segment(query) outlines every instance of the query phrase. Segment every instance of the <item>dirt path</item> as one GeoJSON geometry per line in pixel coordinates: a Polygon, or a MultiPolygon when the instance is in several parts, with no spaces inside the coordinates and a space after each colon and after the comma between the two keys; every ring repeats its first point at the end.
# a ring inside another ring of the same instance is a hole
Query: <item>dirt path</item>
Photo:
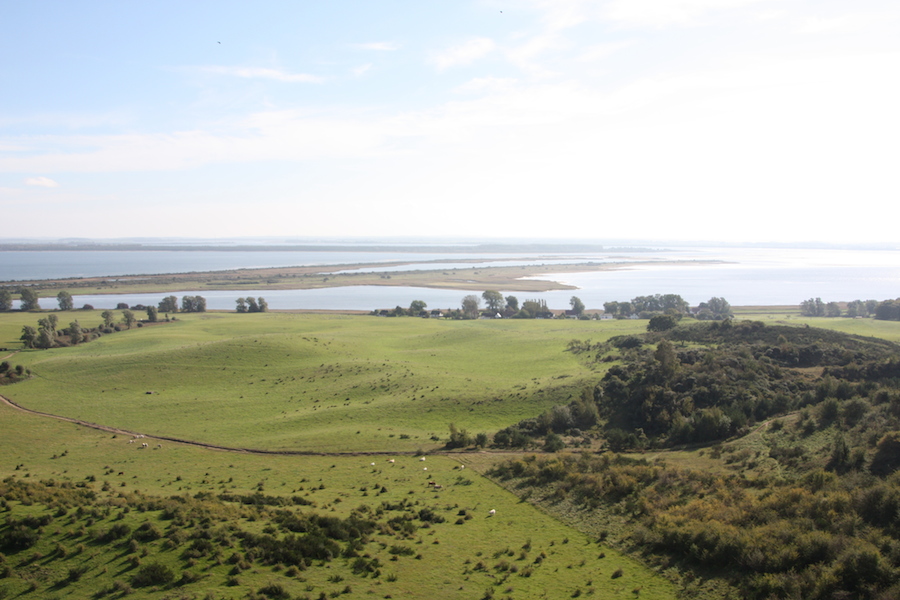
{"type": "MultiPolygon", "coordinates": [[[[76,419],[33,410],[24,407],[4,396],[0,395],[0,402],[14,409],[31,415],[59,420],[102,431],[136,438],[140,436],[149,440],[156,440],[173,442],[213,450],[249,454],[295,456],[350,456],[415,455],[418,453],[409,451],[377,452],[330,452],[296,451],[283,450],[279,451],[223,446],[165,436],[143,434],[138,432],[120,429],[76,419]]],[[[429,454],[450,455],[454,453],[440,452],[430,452],[429,454]]]]}

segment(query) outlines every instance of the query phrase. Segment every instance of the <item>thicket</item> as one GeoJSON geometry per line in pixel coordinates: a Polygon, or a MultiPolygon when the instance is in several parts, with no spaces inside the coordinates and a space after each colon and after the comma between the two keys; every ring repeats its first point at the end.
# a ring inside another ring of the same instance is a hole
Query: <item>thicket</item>
{"type": "Polygon", "coordinates": [[[552,433],[579,436],[590,430],[597,436],[602,436],[613,450],[707,443],[740,435],[759,422],[832,398],[839,400],[869,396],[874,392],[895,390],[900,372],[900,347],[890,342],[808,327],[766,326],[760,322],[723,321],[682,326],[662,332],[616,337],[604,343],[594,344],[573,340],[567,349],[595,364],[615,362],[597,384],[569,403],[500,431],[494,438],[495,446],[534,446],[536,438],[552,433]]]}
{"type": "Polygon", "coordinates": [[[690,579],[714,576],[725,580],[745,598],[768,599],[896,598],[900,588],[900,476],[897,472],[885,480],[858,470],[842,475],[820,468],[808,470],[794,479],[751,479],[738,474],[713,474],[611,455],[563,455],[546,458],[529,457],[505,462],[490,474],[502,480],[516,480],[521,491],[556,502],[566,499],[588,511],[607,511],[628,524],[620,542],[665,567],[679,567],[690,579]]]}
{"type": "Polygon", "coordinates": [[[507,461],[493,470],[492,476],[518,484],[522,493],[551,502],[568,502],[617,519],[624,532],[621,542],[667,566],[677,566],[699,577],[718,575],[737,588],[743,598],[895,598],[900,596],[900,356],[896,344],[810,328],[769,327],[753,322],[725,322],[678,328],[664,333],[618,338],[604,344],[573,342],[568,349],[596,362],[619,360],[594,388],[572,403],[520,424],[504,435],[524,437],[597,420],[592,432],[604,435],[610,447],[638,450],[675,444],[721,442],[695,451],[722,466],[683,468],[611,454],[567,454],[507,461]],[[759,428],[745,441],[737,435],[759,428]]]}

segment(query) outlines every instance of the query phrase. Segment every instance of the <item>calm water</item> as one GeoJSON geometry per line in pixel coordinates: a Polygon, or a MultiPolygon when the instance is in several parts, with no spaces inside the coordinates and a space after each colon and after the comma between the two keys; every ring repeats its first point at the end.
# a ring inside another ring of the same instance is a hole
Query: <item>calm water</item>
{"type": "MultiPolygon", "coordinates": [[[[726,264],[666,265],[632,266],[623,270],[542,277],[575,285],[579,289],[541,293],[509,292],[520,299],[545,299],[551,308],[568,308],[570,296],[577,295],[588,308],[601,308],[604,302],[658,293],[678,293],[693,305],[719,295],[735,305],[799,304],[805,298],[820,297],[826,301],[900,298],[900,251],[700,248],[623,255],[614,253],[548,255],[538,260],[523,255],[507,254],[486,256],[494,264],[555,264],[575,262],[620,262],[630,260],[722,260],[726,264]]],[[[430,260],[442,263],[401,268],[475,269],[484,268],[457,262],[476,255],[356,252],[209,252],[148,251],[142,252],[0,252],[0,280],[100,275],[119,276],[148,273],[201,271],[248,267],[308,265],[337,265],[405,260],[430,260]]],[[[203,294],[210,309],[234,309],[237,296],[265,297],[271,309],[321,309],[366,310],[409,305],[412,300],[424,300],[430,308],[457,308],[466,293],[482,294],[481,288],[468,291],[402,287],[360,286],[317,290],[193,291],[174,292],[176,296],[203,294]]],[[[75,296],[76,307],[87,303],[99,308],[112,308],[118,303],[156,305],[165,294],[131,294],[119,296],[75,296]]],[[[41,306],[52,309],[56,300],[44,299],[41,306]]]]}

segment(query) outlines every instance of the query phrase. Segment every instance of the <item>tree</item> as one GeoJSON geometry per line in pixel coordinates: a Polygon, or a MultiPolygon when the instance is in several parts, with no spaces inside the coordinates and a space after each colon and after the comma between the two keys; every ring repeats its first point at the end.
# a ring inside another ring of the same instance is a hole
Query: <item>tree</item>
{"type": "Polygon", "coordinates": [[[832,301],[827,303],[825,307],[825,316],[830,317],[841,317],[841,308],[837,302],[832,301]]]}
{"type": "Polygon", "coordinates": [[[36,347],[45,349],[53,347],[56,343],[55,334],[51,329],[40,328],[38,332],[36,343],[36,347]]]}
{"type": "Polygon", "coordinates": [[[651,318],[647,326],[647,330],[653,332],[659,332],[666,331],[673,328],[677,325],[677,319],[671,315],[666,314],[664,315],[656,315],[651,318]]]}
{"type": "Polygon", "coordinates": [[[72,322],[71,322],[67,332],[70,338],[70,343],[76,345],[84,340],[84,338],[81,327],[77,320],[72,322]]]}
{"type": "Polygon", "coordinates": [[[0,312],[3,312],[12,310],[12,295],[10,291],[5,289],[0,291],[0,312]]]}
{"type": "Polygon", "coordinates": [[[246,297],[247,308],[247,312],[252,313],[259,312],[259,307],[255,298],[251,297],[246,297]]]}
{"type": "MultiPolygon", "coordinates": [[[[262,313],[268,312],[268,306],[267,302],[263,297],[259,297],[258,300],[258,306],[259,312],[264,312],[262,313]]],[[[204,312],[205,310],[205,300],[204,302],[204,312]]]]}
{"type": "Polygon", "coordinates": [[[124,323],[125,323],[128,329],[131,329],[133,325],[136,321],[136,318],[134,314],[131,310],[124,310],[122,314],[124,323]]]}
{"type": "Polygon", "coordinates": [[[101,313],[101,316],[103,319],[105,327],[111,327],[115,319],[115,315],[113,311],[109,310],[106,310],[101,313]]]}
{"type": "Polygon", "coordinates": [[[810,298],[810,299],[802,301],[800,307],[802,316],[825,316],[825,303],[819,298],[810,298]]]}
{"type": "Polygon", "coordinates": [[[465,318],[472,319],[477,318],[479,314],[480,300],[477,295],[471,294],[463,298],[461,307],[465,318]]]}
{"type": "Polygon", "coordinates": [[[551,315],[551,314],[547,307],[546,300],[540,299],[542,300],[525,300],[522,305],[521,309],[517,315],[520,318],[545,318],[551,315]]]}
{"type": "Polygon", "coordinates": [[[49,316],[38,320],[38,329],[39,333],[38,338],[38,346],[42,348],[47,348],[51,347],[55,344],[56,332],[56,326],[57,322],[56,315],[47,315],[49,316]]]}
{"type": "Polygon", "coordinates": [[[678,359],[673,345],[667,340],[660,341],[654,354],[654,358],[659,364],[660,368],[665,375],[669,376],[675,371],[678,365],[678,359]]]}
{"type": "Polygon", "coordinates": [[[147,306],[146,310],[148,317],[148,322],[157,322],[158,318],[158,311],[157,307],[153,306],[147,306]]]}
{"type": "Polygon", "coordinates": [[[245,298],[241,297],[236,299],[236,313],[244,313],[248,312],[248,307],[245,298]]]}
{"type": "Polygon", "coordinates": [[[57,298],[59,305],[59,309],[64,311],[73,310],[74,308],[74,304],[72,296],[68,291],[63,290],[58,293],[57,298]]]}
{"type": "Polygon", "coordinates": [[[734,317],[730,305],[724,298],[718,297],[712,297],[706,302],[701,302],[698,307],[700,310],[697,317],[702,320],[719,320],[734,317]]]}
{"type": "Polygon", "coordinates": [[[159,312],[163,312],[165,313],[178,311],[178,302],[177,297],[173,296],[166,297],[159,303],[158,308],[159,312]]]}
{"type": "Polygon", "coordinates": [[[510,295],[505,298],[506,305],[509,310],[516,312],[519,310],[519,302],[516,296],[510,295]]]}
{"type": "Polygon", "coordinates": [[[448,442],[446,445],[447,448],[457,448],[466,447],[472,444],[472,439],[465,429],[458,429],[453,422],[449,424],[450,437],[448,442]]]}
{"type": "Polygon", "coordinates": [[[584,303],[576,296],[572,296],[570,300],[570,304],[572,311],[575,315],[580,315],[584,313],[585,307],[584,303]]]}
{"type": "Polygon", "coordinates": [[[892,300],[886,300],[879,303],[874,312],[874,318],[878,320],[900,320],[900,301],[892,300]]]}
{"type": "Polygon", "coordinates": [[[200,296],[187,296],[187,295],[182,298],[182,312],[206,312],[206,301],[204,297],[200,296]]]}
{"type": "Polygon", "coordinates": [[[619,303],[615,301],[611,301],[603,303],[604,313],[611,316],[616,316],[618,313],[619,303]]]}
{"type": "Polygon", "coordinates": [[[410,305],[408,312],[409,316],[418,316],[426,310],[427,305],[424,301],[420,300],[413,300],[410,305]]]}
{"type": "Polygon", "coordinates": [[[494,312],[504,309],[504,299],[502,295],[499,291],[488,290],[483,292],[482,295],[488,309],[494,312]]]}
{"type": "Polygon", "coordinates": [[[565,448],[567,446],[563,440],[558,434],[552,432],[547,435],[545,439],[545,443],[542,449],[546,452],[556,452],[565,448]]]}
{"type": "Polygon", "coordinates": [[[34,348],[36,345],[38,337],[38,331],[33,326],[25,325],[22,329],[22,333],[20,339],[24,344],[26,348],[34,348]]]}
{"type": "Polygon", "coordinates": [[[25,311],[40,310],[38,294],[33,290],[27,287],[23,287],[18,290],[20,297],[20,310],[25,311]]]}

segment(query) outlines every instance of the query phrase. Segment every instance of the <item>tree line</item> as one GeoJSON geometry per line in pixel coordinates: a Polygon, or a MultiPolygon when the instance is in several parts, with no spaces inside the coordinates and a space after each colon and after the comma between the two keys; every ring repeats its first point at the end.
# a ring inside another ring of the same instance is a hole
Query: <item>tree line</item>
{"type": "Polygon", "coordinates": [[[268,312],[268,305],[266,301],[262,296],[255,300],[253,297],[241,297],[236,300],[236,312],[241,313],[247,313],[268,312]]]}
{"type": "Polygon", "coordinates": [[[825,303],[820,297],[803,300],[800,304],[800,311],[803,316],[814,317],[822,317],[873,318],[879,320],[900,320],[900,298],[880,301],[871,299],[867,300],[854,300],[846,303],[845,308],[841,309],[841,304],[833,301],[825,303]]]}

